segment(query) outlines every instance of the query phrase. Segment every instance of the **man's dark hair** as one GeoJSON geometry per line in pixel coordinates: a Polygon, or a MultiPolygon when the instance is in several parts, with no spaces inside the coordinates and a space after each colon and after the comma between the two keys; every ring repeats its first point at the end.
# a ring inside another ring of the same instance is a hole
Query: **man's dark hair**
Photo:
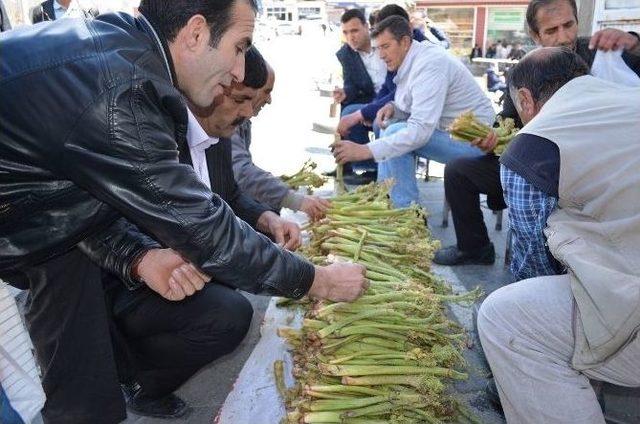
{"type": "Polygon", "coordinates": [[[378,11],[374,11],[372,12],[371,12],[368,19],[370,27],[373,28],[375,25],[377,21],[377,17],[378,11]]]}
{"type": "Polygon", "coordinates": [[[246,1],[257,12],[256,0],[140,0],[139,12],[151,22],[156,30],[170,42],[174,40],[180,29],[184,27],[192,16],[201,15],[205,18],[210,28],[211,36],[211,46],[216,47],[223,36],[233,23],[232,13],[234,4],[238,1],[246,1]]]}
{"type": "Polygon", "coordinates": [[[263,57],[255,46],[251,46],[245,53],[245,77],[242,84],[249,88],[258,89],[262,88],[266,84],[268,77],[268,71],[266,62],[263,57]]]}
{"type": "Polygon", "coordinates": [[[355,18],[359,19],[363,25],[366,25],[366,19],[364,14],[362,10],[360,9],[355,8],[345,11],[345,12],[341,17],[341,23],[344,24],[351,20],[355,18]]]}
{"type": "Polygon", "coordinates": [[[376,23],[378,23],[389,17],[394,16],[399,16],[409,21],[409,16],[407,11],[402,7],[398,5],[394,4],[390,4],[385,6],[379,10],[376,16],[376,23]]]}
{"type": "Polygon", "coordinates": [[[544,103],[559,89],[572,79],[589,74],[589,67],[582,58],[570,49],[565,47],[549,47],[535,50],[528,54],[516,65],[512,68],[509,74],[509,86],[513,89],[527,88],[532,94],[534,100],[538,103],[544,103]]]}
{"type": "Polygon", "coordinates": [[[550,5],[554,4],[560,1],[568,2],[572,8],[574,17],[578,22],[578,14],[576,2],[575,0],[531,0],[527,8],[526,13],[526,20],[530,33],[535,34],[539,34],[539,28],[538,24],[536,20],[536,16],[540,8],[546,7],[550,5]]]}
{"type": "Polygon", "coordinates": [[[412,29],[408,20],[398,16],[390,16],[377,23],[371,35],[374,39],[387,30],[392,35],[395,40],[399,42],[405,36],[412,39],[412,29]]]}

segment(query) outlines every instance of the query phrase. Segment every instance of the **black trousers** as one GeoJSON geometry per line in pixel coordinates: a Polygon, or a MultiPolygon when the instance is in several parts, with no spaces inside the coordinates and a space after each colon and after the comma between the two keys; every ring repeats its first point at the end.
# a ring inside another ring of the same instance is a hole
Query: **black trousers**
{"type": "Polygon", "coordinates": [[[445,195],[450,206],[457,240],[457,245],[460,250],[467,251],[479,249],[485,246],[490,242],[480,206],[479,194],[486,194],[489,208],[493,210],[499,210],[507,208],[504,202],[500,178],[499,164],[498,157],[494,155],[485,155],[478,157],[457,159],[446,165],[444,176],[445,195]]]}
{"type": "Polygon", "coordinates": [[[168,301],[146,287],[132,293],[118,281],[114,291],[109,296],[115,310],[112,331],[120,381],[124,383],[135,381],[140,384],[145,395],[152,397],[160,397],[173,392],[183,384],[203,366],[234,350],[244,338],[250,326],[253,313],[252,306],[244,296],[235,290],[213,282],[205,285],[203,289],[192,296],[177,302],[168,301]]]}
{"type": "Polygon", "coordinates": [[[170,393],[182,384],[202,366],[235,348],[243,338],[251,324],[252,308],[248,301],[235,290],[213,283],[183,302],[168,302],[153,293],[121,292],[120,297],[133,296],[136,300],[114,318],[112,298],[107,300],[103,284],[104,273],[76,248],[69,252],[5,278],[11,283],[16,279],[16,285],[30,288],[25,317],[43,375],[42,381],[47,400],[42,412],[46,424],[114,424],[126,418],[125,404],[120,387],[124,370],[128,372],[126,376],[138,379],[145,392],[151,396],[170,393]],[[133,361],[123,360],[128,355],[133,361]]]}

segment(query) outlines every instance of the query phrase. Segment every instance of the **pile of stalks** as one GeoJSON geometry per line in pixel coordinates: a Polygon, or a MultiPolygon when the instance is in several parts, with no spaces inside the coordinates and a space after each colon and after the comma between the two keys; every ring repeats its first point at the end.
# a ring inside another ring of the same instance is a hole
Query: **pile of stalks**
{"type": "Polygon", "coordinates": [[[504,119],[500,116],[497,117],[498,127],[493,128],[478,121],[473,112],[470,111],[463,114],[453,121],[449,129],[451,135],[455,138],[465,141],[472,141],[476,139],[483,139],[487,137],[490,131],[494,131],[497,136],[497,143],[494,149],[494,153],[498,155],[502,154],[511,140],[517,135],[519,129],[515,127],[515,123],[513,119],[509,118],[504,119]]]}
{"type": "MultiPolygon", "coordinates": [[[[461,352],[466,344],[466,335],[461,327],[446,317],[444,302],[473,302],[480,294],[476,291],[460,296],[452,295],[444,282],[429,272],[430,259],[440,243],[432,240],[425,225],[425,213],[419,208],[392,209],[388,200],[388,185],[371,184],[334,198],[326,219],[310,224],[312,239],[304,254],[317,264],[348,260],[366,265],[370,288],[360,299],[352,303],[304,300],[305,315],[301,329],[281,328],[278,334],[287,340],[293,352],[295,385],[292,389],[285,388],[283,362],[278,360],[274,365],[277,385],[288,411],[283,423],[405,423],[476,422],[447,390],[447,383],[468,378],[462,370],[464,362],[461,352]]],[[[282,300],[278,305],[291,304],[290,300],[282,300]]]]}
{"type": "Polygon", "coordinates": [[[283,175],[279,178],[284,182],[292,189],[296,190],[300,187],[318,188],[322,186],[326,183],[327,179],[314,172],[317,166],[318,165],[310,159],[305,162],[300,170],[291,176],[283,175]]]}

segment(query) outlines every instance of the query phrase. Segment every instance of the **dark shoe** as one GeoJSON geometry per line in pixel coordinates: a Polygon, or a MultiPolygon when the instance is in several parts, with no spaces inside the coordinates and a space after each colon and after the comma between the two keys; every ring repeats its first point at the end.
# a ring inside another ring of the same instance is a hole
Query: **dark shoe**
{"type": "Polygon", "coordinates": [[[498,390],[494,378],[489,379],[485,388],[485,392],[489,401],[493,404],[500,413],[503,413],[502,407],[500,399],[498,390]]]}
{"type": "MultiPolygon", "coordinates": [[[[326,172],[321,173],[323,176],[332,178],[336,178],[337,174],[337,169],[334,169],[334,170],[326,172]]],[[[344,168],[343,171],[343,177],[349,176],[354,174],[350,168],[344,168]]]]}
{"type": "Polygon", "coordinates": [[[168,419],[179,418],[185,415],[189,409],[186,403],[176,395],[172,394],[167,395],[160,398],[151,398],[143,394],[140,386],[136,383],[122,385],[128,410],[138,415],[143,416],[168,419]]]}
{"type": "Polygon", "coordinates": [[[348,185],[363,185],[368,184],[377,180],[377,171],[366,171],[360,174],[356,173],[350,174],[344,174],[343,179],[344,183],[348,185]]]}
{"type": "Polygon", "coordinates": [[[439,249],[434,255],[433,262],[437,264],[453,266],[454,265],[473,264],[490,265],[495,262],[495,252],[493,244],[490,242],[487,246],[475,251],[462,251],[457,248],[457,246],[451,246],[439,249]]]}
{"type": "Polygon", "coordinates": [[[326,172],[323,172],[322,175],[326,177],[335,178],[337,174],[337,169],[334,169],[334,170],[326,172]]]}

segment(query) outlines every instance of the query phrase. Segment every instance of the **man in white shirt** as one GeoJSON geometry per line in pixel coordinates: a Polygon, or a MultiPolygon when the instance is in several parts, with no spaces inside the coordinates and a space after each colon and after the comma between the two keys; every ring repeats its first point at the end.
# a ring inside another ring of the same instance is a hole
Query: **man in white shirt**
{"type": "Polygon", "coordinates": [[[396,183],[391,192],[391,198],[395,207],[405,207],[413,203],[418,203],[419,194],[415,177],[415,157],[419,156],[445,163],[460,157],[481,155],[483,151],[467,143],[453,140],[446,130],[452,121],[465,111],[471,110],[480,121],[489,125],[493,122],[495,115],[490,102],[465,66],[456,58],[448,54],[442,47],[413,41],[410,23],[401,17],[393,16],[379,22],[372,35],[375,39],[381,56],[390,71],[398,70],[394,81],[397,86],[394,100],[379,111],[376,120],[384,130],[380,138],[364,146],[348,141],[337,142],[334,148],[334,155],[340,164],[372,158],[379,163],[378,181],[394,178],[396,183]]]}
{"type": "Polygon", "coordinates": [[[231,143],[230,138],[241,123],[253,116],[253,102],[267,77],[266,64],[255,48],[250,48],[245,55],[246,67],[261,64],[261,72],[247,67],[245,79],[242,83],[234,82],[205,109],[189,104],[189,118],[187,136],[189,155],[180,149],[181,162],[191,162],[197,175],[207,187],[222,197],[231,207],[236,215],[261,232],[271,236],[280,245],[290,250],[295,250],[301,245],[300,229],[296,223],[282,219],[266,205],[258,202],[240,190],[235,180],[232,166],[231,143]]]}

